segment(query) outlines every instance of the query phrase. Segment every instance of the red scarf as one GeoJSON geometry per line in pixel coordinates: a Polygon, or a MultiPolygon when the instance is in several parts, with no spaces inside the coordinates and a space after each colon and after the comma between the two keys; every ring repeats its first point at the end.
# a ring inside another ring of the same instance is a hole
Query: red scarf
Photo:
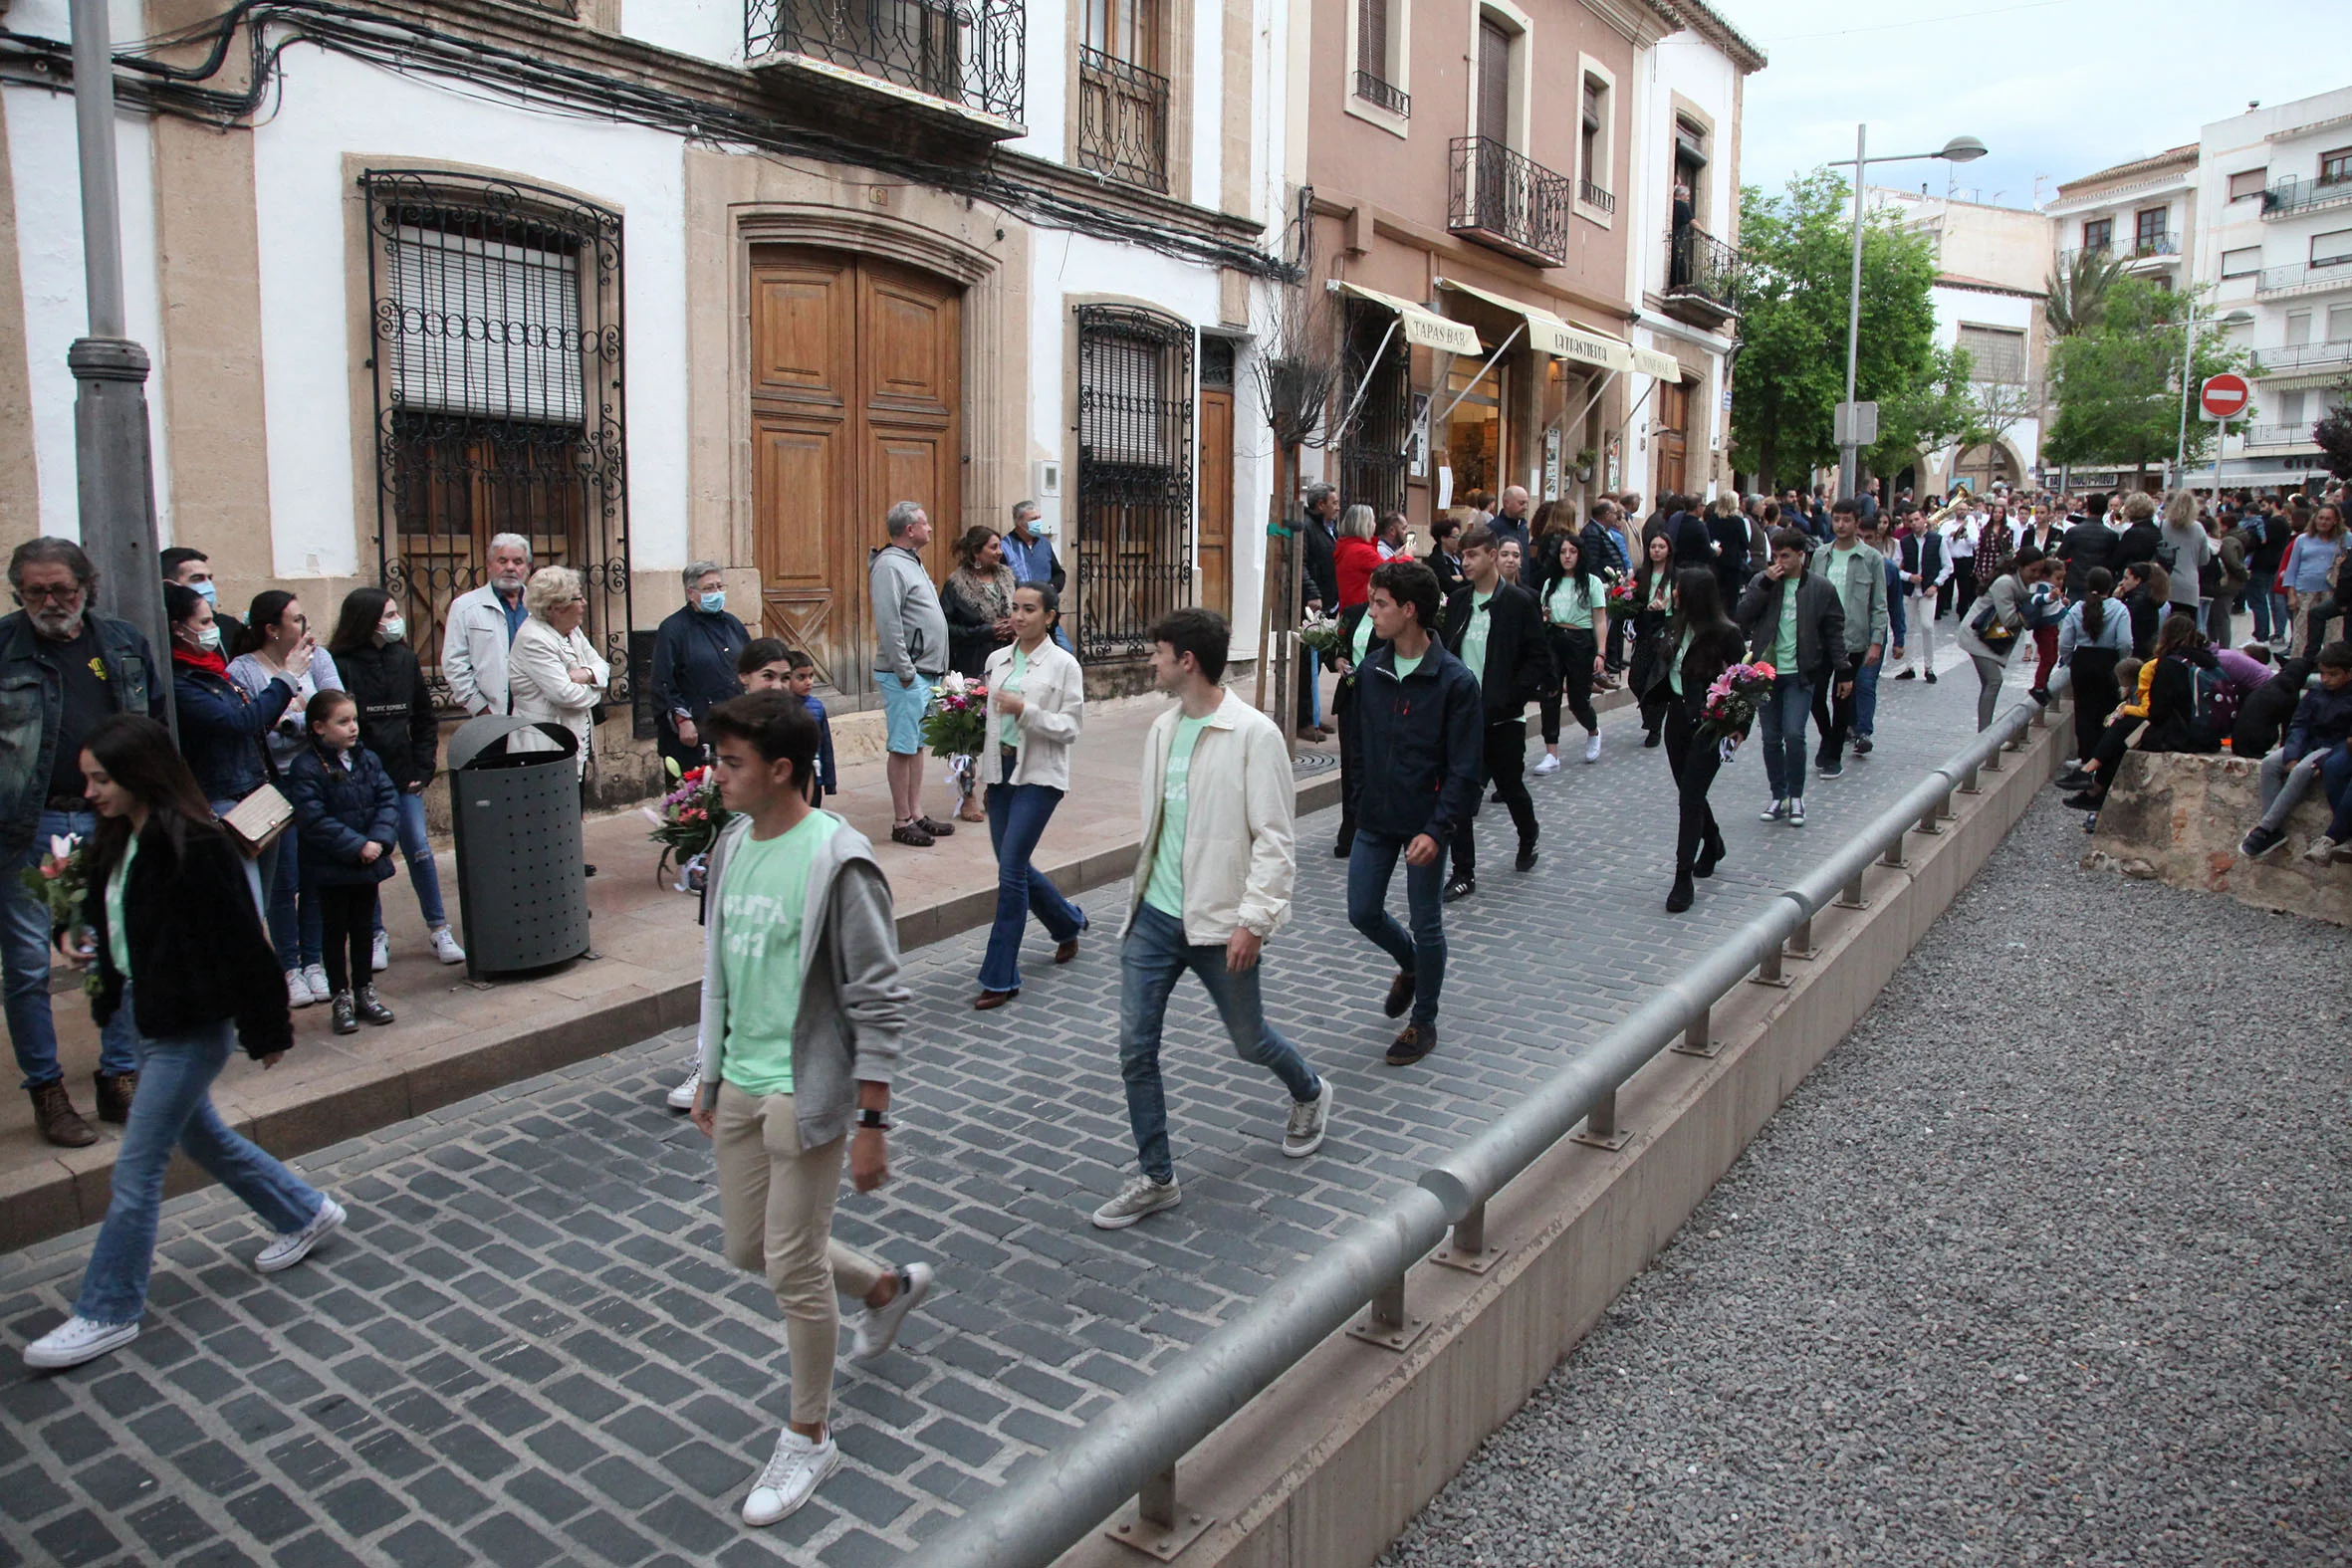
{"type": "Polygon", "coordinates": [[[174,664],[180,664],[225,678],[226,659],[218,650],[204,651],[191,651],[173,641],[171,649],[174,664]]]}

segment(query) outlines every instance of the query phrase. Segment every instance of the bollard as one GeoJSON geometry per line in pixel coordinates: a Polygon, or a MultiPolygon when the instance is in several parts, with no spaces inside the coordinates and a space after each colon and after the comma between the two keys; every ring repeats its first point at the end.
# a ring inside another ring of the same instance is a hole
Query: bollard
{"type": "Polygon", "coordinates": [[[1175,1468],[1171,1466],[1146,1480],[1130,1510],[1125,1510],[1102,1532],[1109,1538],[1163,1562],[1172,1561],[1214,1522],[1213,1516],[1182,1508],[1177,1499],[1175,1468]]]}
{"type": "Polygon", "coordinates": [[[1407,1309],[1405,1276],[1399,1274],[1373,1297],[1364,1316],[1351,1323],[1346,1332],[1351,1337],[1384,1349],[1401,1352],[1409,1347],[1428,1327],[1428,1320],[1410,1317],[1407,1309]]]}
{"type": "Polygon", "coordinates": [[[1578,1131],[1570,1135],[1573,1142],[1612,1151],[1621,1149],[1629,1139],[1630,1134],[1618,1126],[1616,1120],[1616,1095],[1613,1089],[1595,1105],[1578,1131]]]}
{"type": "Polygon", "coordinates": [[[1486,1205],[1482,1202],[1473,1207],[1453,1228],[1449,1241],[1434,1253],[1431,1260],[1439,1265],[1477,1274],[1485,1274],[1504,1254],[1506,1248],[1488,1245],[1485,1232],[1486,1205]]]}

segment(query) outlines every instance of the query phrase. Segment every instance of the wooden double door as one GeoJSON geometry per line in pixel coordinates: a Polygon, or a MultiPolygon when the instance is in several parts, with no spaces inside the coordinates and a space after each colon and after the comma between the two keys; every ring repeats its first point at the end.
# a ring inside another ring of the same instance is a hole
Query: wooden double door
{"type": "Polygon", "coordinates": [[[824,687],[859,701],[872,694],[873,627],[867,575],[871,551],[887,543],[886,514],[893,503],[910,499],[925,508],[934,532],[925,561],[936,583],[953,564],[952,545],[962,527],[961,286],[911,268],[849,253],[802,247],[760,246],[752,251],[750,316],[754,506],[762,630],[812,654],[824,687]]]}

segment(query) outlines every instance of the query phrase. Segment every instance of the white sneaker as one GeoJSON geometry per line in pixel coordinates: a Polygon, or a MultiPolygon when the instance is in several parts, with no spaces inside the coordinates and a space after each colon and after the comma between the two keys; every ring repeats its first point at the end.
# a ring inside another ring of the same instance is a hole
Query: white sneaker
{"type": "Polygon", "coordinates": [[[1588,765],[1598,763],[1602,749],[1601,737],[1596,733],[1589,736],[1584,749],[1583,760],[1588,765]]]}
{"type": "Polygon", "coordinates": [[[1532,769],[1533,776],[1543,777],[1558,773],[1561,766],[1559,758],[1554,754],[1547,753],[1532,769]]]}
{"type": "Polygon", "coordinates": [[[22,1354],[26,1367],[37,1370],[57,1370],[83,1364],[126,1344],[137,1337],[140,1325],[135,1321],[118,1324],[100,1324],[75,1314],[53,1330],[27,1346],[22,1354]]]}
{"type": "Polygon", "coordinates": [[[322,1206],[312,1220],[297,1232],[280,1233],[256,1255],[254,1266],[261,1272],[272,1273],[291,1267],[308,1255],[320,1241],[344,1224],[348,1217],[347,1211],[331,1197],[323,1196],[322,1206]]]}
{"type": "Polygon", "coordinates": [[[381,973],[389,969],[390,959],[387,933],[379,931],[373,934],[370,964],[371,973],[381,973]]]}
{"type": "Polygon", "coordinates": [[[854,1363],[870,1362],[891,1348],[907,1315],[924,1300],[934,1283],[934,1272],[928,1264],[917,1262],[898,1270],[899,1289],[889,1302],[879,1308],[865,1307],[854,1324],[848,1359],[854,1363]]]}
{"type": "Polygon", "coordinates": [[[465,962],[466,954],[454,937],[449,927],[445,925],[432,930],[430,941],[435,958],[444,965],[457,965],[465,962]]]}
{"type": "Polygon", "coordinates": [[[2339,847],[2337,841],[2323,833],[2314,838],[2300,857],[2310,864],[2323,865],[2329,863],[2339,847]]]}
{"type": "Polygon", "coordinates": [[[1282,1151],[1287,1157],[1303,1158],[1315,1152],[1324,1140],[1334,1096],[1331,1082],[1325,1074],[1319,1096],[1308,1102],[1292,1102],[1282,1151]]]}
{"type": "Polygon", "coordinates": [[[314,1003],[326,1003],[332,1000],[333,990],[322,965],[315,964],[304,967],[300,973],[303,982],[310,992],[314,1003]]]}
{"type": "Polygon", "coordinates": [[[756,1479],[743,1504],[742,1515],[745,1524],[756,1527],[773,1524],[793,1513],[810,1499],[819,1485],[837,1468],[841,1457],[829,1432],[821,1444],[785,1428],[769,1462],[756,1479]]]}
{"type": "Polygon", "coordinates": [[[312,1006],[318,1000],[313,996],[301,970],[287,970],[286,975],[289,1008],[302,1008],[312,1006]]]}
{"type": "Polygon", "coordinates": [[[689,1070],[685,1078],[669,1091],[664,1101],[671,1110],[690,1111],[699,1092],[701,1077],[698,1064],[689,1070]]]}
{"type": "Polygon", "coordinates": [[[1127,1184],[1119,1194],[1096,1209],[1091,1216],[1091,1222],[1097,1229],[1116,1230],[1130,1227],[1149,1214],[1177,1206],[1181,1200],[1179,1184],[1173,1179],[1163,1184],[1139,1175],[1127,1184]]]}

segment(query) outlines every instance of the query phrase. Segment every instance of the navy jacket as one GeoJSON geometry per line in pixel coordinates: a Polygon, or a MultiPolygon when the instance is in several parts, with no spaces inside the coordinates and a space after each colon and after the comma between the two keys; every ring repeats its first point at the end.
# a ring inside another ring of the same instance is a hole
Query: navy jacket
{"type": "Polygon", "coordinates": [[[2335,693],[2316,683],[2304,692],[2297,703],[2281,749],[2287,760],[2296,760],[2352,739],[2352,684],[2335,693]]]}
{"type": "Polygon", "coordinates": [[[651,659],[650,682],[660,725],[674,737],[676,712],[683,710],[698,726],[713,705],[741,694],[744,688],[735,661],[752,637],[742,621],[724,610],[714,615],[686,605],[666,616],[657,629],[651,659]]]}
{"type": "Polygon", "coordinates": [[[348,772],[314,745],[303,749],[287,774],[285,791],[294,807],[301,840],[301,870],[306,882],[332,886],[362,886],[385,880],[393,875],[392,849],[398,837],[398,793],[383,766],[363,744],[349,752],[353,766],[348,772]],[[385,847],[373,864],[363,864],[359,857],[369,840],[385,847]]]}
{"type": "Polygon", "coordinates": [[[278,722],[293,699],[293,688],[284,679],[274,678],[257,698],[223,675],[174,660],[173,689],[179,724],[179,747],[205,797],[211,801],[240,800],[269,781],[270,771],[261,738],[278,722]]]}
{"type": "Polygon", "coordinates": [[[1380,762],[1362,782],[1357,811],[1358,830],[1405,841],[1425,832],[1444,844],[1477,807],[1487,715],[1480,683],[1440,639],[1433,638],[1426,655],[1408,677],[1396,675],[1394,645],[1374,646],[1359,672],[1351,720],[1363,736],[1363,756],[1380,762]]]}

